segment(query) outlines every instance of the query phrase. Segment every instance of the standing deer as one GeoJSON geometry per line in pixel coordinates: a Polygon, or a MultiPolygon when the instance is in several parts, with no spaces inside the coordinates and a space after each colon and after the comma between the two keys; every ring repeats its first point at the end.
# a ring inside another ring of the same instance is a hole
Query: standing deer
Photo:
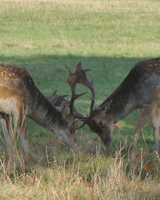
{"type": "Polygon", "coordinates": [[[17,131],[20,136],[25,155],[29,157],[29,148],[26,131],[26,117],[30,118],[38,124],[45,128],[53,133],[57,133],[62,136],[62,140],[70,146],[73,147],[75,146],[75,128],[74,119],[77,116],[73,114],[73,105],[75,100],[84,93],[77,95],[75,93],[75,88],[72,92],[72,96],[70,106],[70,112],[68,115],[66,112],[66,108],[62,106],[63,107],[62,112],[58,111],[50,102],[39,90],[35,85],[29,73],[22,68],[17,67],[0,65],[0,120],[4,134],[8,149],[12,147],[11,137],[13,137],[13,129],[12,122],[17,131]]]}
{"type": "Polygon", "coordinates": [[[100,105],[94,110],[93,109],[94,100],[95,100],[92,87],[92,101],[90,109],[90,113],[88,117],[83,117],[84,124],[81,127],[86,124],[90,127],[91,130],[99,135],[105,145],[108,146],[111,142],[112,135],[114,124],[116,123],[133,111],[137,109],[142,108],[142,113],[139,119],[135,129],[134,140],[133,138],[132,146],[133,150],[135,148],[140,133],[144,126],[151,117],[154,131],[154,142],[155,146],[154,147],[155,151],[159,151],[159,127],[160,117],[159,113],[160,99],[160,58],[142,61],[138,63],[132,68],[130,72],[117,89],[100,105]]]}

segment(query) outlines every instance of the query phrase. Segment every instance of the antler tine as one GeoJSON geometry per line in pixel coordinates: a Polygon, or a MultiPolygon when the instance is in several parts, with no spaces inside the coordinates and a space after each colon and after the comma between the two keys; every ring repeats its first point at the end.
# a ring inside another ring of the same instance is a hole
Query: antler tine
{"type": "Polygon", "coordinates": [[[93,79],[91,75],[90,74],[91,79],[90,84],[90,88],[92,95],[92,99],[95,100],[95,93],[93,85],[93,79]]]}
{"type": "Polygon", "coordinates": [[[57,90],[56,90],[52,93],[55,94],[57,93],[57,90]]]}
{"type": "Polygon", "coordinates": [[[90,89],[92,94],[91,102],[90,111],[90,116],[93,111],[93,108],[95,100],[95,92],[93,86],[93,79],[91,75],[90,74],[91,78],[91,83],[90,81],[91,85],[90,89]]]}
{"type": "Polygon", "coordinates": [[[56,92],[57,94],[57,90],[55,90],[52,94],[53,97],[54,95],[55,99],[57,98],[58,99],[62,99],[68,96],[69,95],[57,95],[56,92]]]}
{"type": "Polygon", "coordinates": [[[93,108],[95,100],[96,99],[90,98],[91,100],[90,112],[90,116],[91,115],[93,111],[93,108]]]}
{"type": "Polygon", "coordinates": [[[67,65],[68,67],[68,71],[69,69],[70,74],[72,74],[71,69],[69,64],[67,65]]]}

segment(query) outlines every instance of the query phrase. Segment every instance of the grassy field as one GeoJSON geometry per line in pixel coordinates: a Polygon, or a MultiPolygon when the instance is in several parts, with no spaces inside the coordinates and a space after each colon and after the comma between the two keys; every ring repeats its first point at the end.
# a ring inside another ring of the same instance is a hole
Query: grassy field
{"type": "MultiPolygon", "coordinates": [[[[94,80],[94,86],[96,94],[96,98],[95,107],[99,105],[121,82],[130,70],[132,66],[141,60],[150,58],[159,57],[160,43],[160,4],[159,0],[144,0],[140,1],[136,0],[114,0],[110,1],[100,0],[84,0],[80,1],[70,0],[12,0],[4,1],[0,0],[0,63],[8,65],[13,65],[25,68],[32,76],[36,85],[46,96],[51,94],[55,90],[60,94],[69,94],[69,98],[71,93],[69,87],[65,82],[68,76],[67,65],[69,64],[73,71],[79,61],[82,61],[82,67],[91,69],[90,73],[94,80]]],[[[134,129],[141,111],[135,111],[117,124],[123,128],[114,130],[113,137],[113,143],[106,152],[97,135],[91,132],[87,126],[75,133],[80,147],[75,151],[70,150],[67,146],[48,132],[30,120],[27,121],[29,143],[32,150],[32,159],[27,163],[17,157],[17,162],[8,159],[5,143],[2,135],[0,139],[0,199],[12,200],[21,199],[50,199],[87,200],[91,199],[116,200],[126,199],[135,200],[160,199],[160,156],[152,153],[153,143],[153,137],[151,123],[147,124],[139,138],[137,148],[137,158],[134,163],[131,163],[129,153],[130,144],[133,138],[134,129]]],[[[76,103],[76,107],[84,114],[89,110],[91,94],[86,88],[79,86],[76,91],[88,91],[84,98],[79,98],[76,103]]],[[[20,155],[22,151],[21,145],[19,145],[20,155]]]]}

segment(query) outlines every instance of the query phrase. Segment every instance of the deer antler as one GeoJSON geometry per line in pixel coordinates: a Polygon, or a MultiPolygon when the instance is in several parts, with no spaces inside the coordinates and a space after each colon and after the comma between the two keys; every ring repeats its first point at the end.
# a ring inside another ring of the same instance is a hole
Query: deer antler
{"type": "MultiPolygon", "coordinates": [[[[51,104],[57,107],[60,107],[62,104],[62,102],[66,102],[65,103],[68,108],[70,108],[70,103],[71,105],[70,101],[66,100],[65,97],[69,96],[67,95],[59,95],[55,94],[57,93],[57,90],[55,90],[48,98],[47,96],[48,100],[52,103],[51,104]]],[[[83,118],[83,114],[82,116],[81,114],[77,112],[76,108],[73,106],[73,113],[80,118],[83,118]]]]}
{"type": "Polygon", "coordinates": [[[61,106],[61,105],[64,100],[67,104],[68,106],[70,102],[64,98],[68,96],[69,95],[59,95],[55,94],[57,93],[57,90],[55,90],[48,98],[47,96],[48,100],[52,103],[52,105],[59,107],[57,106],[61,106]]]}
{"type": "MultiPolygon", "coordinates": [[[[91,90],[92,96],[91,100],[92,100],[90,111],[90,113],[92,112],[93,108],[93,107],[95,96],[93,85],[93,80],[91,76],[91,81],[88,81],[86,76],[86,72],[91,70],[87,69],[83,69],[81,66],[81,62],[79,62],[77,66],[76,72],[74,73],[72,73],[70,68],[68,65],[69,72],[69,76],[67,80],[66,81],[70,86],[71,87],[72,95],[70,106],[70,113],[73,114],[73,104],[76,99],[86,93],[87,92],[85,92],[81,94],[76,94],[75,92],[76,84],[78,83],[83,85],[87,87],[91,90]]],[[[87,117],[76,117],[79,118],[84,119],[87,117]]]]}

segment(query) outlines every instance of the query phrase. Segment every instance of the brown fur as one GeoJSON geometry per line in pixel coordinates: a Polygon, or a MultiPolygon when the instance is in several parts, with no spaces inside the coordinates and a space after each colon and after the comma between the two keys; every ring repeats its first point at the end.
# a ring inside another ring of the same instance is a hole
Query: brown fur
{"type": "Polygon", "coordinates": [[[52,132],[58,134],[62,137],[63,141],[67,143],[71,147],[75,146],[75,141],[74,134],[75,130],[74,123],[74,117],[70,115],[65,116],[53,106],[50,102],[38,89],[35,85],[29,73],[22,68],[17,67],[0,65],[0,118],[7,145],[10,150],[11,144],[10,137],[12,133],[10,126],[11,118],[13,118],[14,127],[16,127],[21,139],[25,154],[28,155],[29,153],[29,147],[27,139],[26,130],[26,116],[30,118],[43,127],[52,132]]]}
{"type": "Polygon", "coordinates": [[[132,144],[133,149],[135,147],[140,133],[142,129],[147,122],[150,117],[152,119],[152,123],[154,130],[154,136],[155,150],[158,151],[159,149],[159,111],[158,107],[160,106],[160,57],[155,59],[147,60],[139,62],[132,68],[130,72],[124,80],[120,85],[100,106],[94,110],[86,121],[90,128],[99,135],[106,146],[110,144],[112,135],[113,128],[113,124],[116,123],[134,110],[139,108],[143,108],[142,113],[138,121],[135,131],[134,138],[132,144]]]}

